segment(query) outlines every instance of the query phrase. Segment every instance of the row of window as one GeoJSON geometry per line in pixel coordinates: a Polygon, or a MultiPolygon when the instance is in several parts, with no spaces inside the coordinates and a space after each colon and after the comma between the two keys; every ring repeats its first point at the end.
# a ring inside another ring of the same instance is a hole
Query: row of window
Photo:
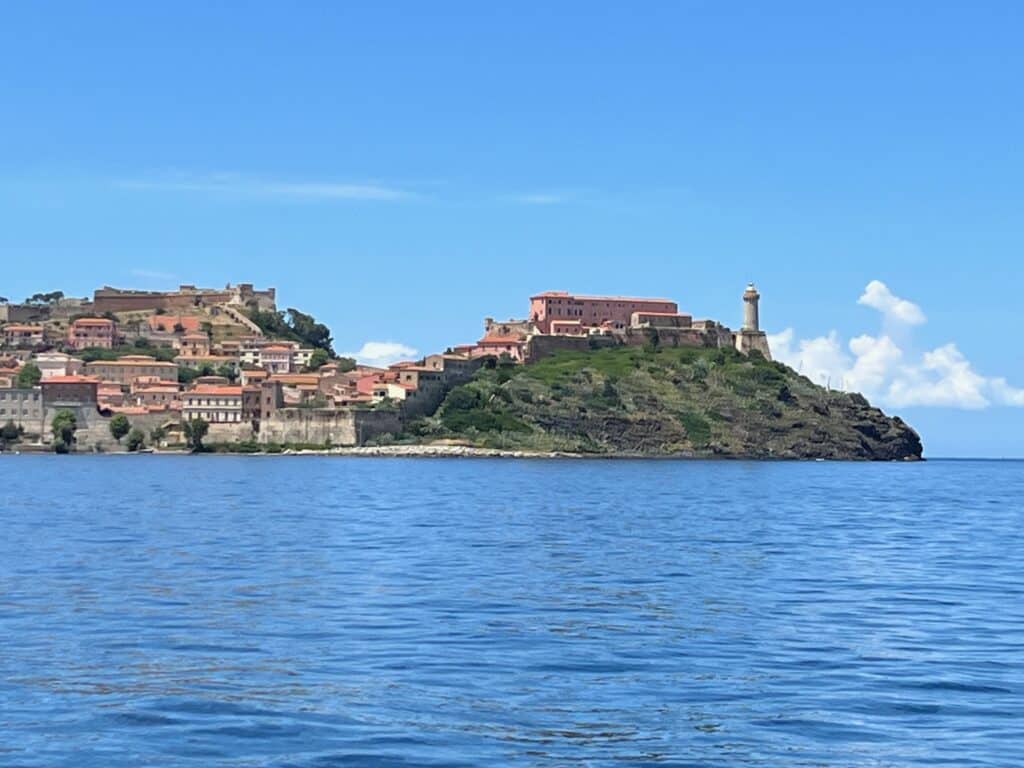
{"type": "MultiPolygon", "coordinates": [[[[39,400],[39,392],[31,392],[31,398],[29,398],[29,393],[11,392],[11,396],[10,398],[12,401],[19,400],[25,401],[30,399],[33,401],[39,400]]],[[[0,391],[0,401],[7,399],[7,392],[0,391]]]]}
{"type": "Polygon", "coordinates": [[[205,421],[214,423],[235,422],[241,422],[241,412],[226,413],[218,411],[208,412],[191,413],[187,414],[187,418],[201,418],[205,421]]]}

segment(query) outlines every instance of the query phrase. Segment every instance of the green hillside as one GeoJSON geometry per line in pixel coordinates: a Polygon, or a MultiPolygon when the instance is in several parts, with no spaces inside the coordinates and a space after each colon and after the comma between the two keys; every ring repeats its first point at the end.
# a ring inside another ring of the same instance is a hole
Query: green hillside
{"type": "Polygon", "coordinates": [[[411,424],[409,437],[421,441],[448,438],[483,447],[621,454],[894,460],[920,458],[922,449],[918,435],[899,418],[888,417],[859,395],[825,390],[791,369],[757,355],[749,358],[727,349],[619,347],[585,352],[562,352],[528,366],[497,365],[480,370],[472,381],[451,391],[434,416],[411,424]]]}

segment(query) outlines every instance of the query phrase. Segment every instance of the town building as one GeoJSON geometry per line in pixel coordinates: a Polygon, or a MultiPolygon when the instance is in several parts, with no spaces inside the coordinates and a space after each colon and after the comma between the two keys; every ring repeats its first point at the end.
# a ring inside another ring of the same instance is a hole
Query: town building
{"type": "Polygon", "coordinates": [[[41,371],[42,379],[47,379],[56,376],[72,376],[81,374],[84,363],[81,359],[64,353],[51,351],[39,353],[34,356],[34,361],[41,371]]]}
{"type": "Polygon", "coordinates": [[[41,388],[23,388],[0,389],[0,427],[9,423],[21,428],[27,433],[37,435],[41,434],[44,428],[44,407],[41,388]]]}
{"type": "Polygon", "coordinates": [[[130,389],[130,399],[135,405],[147,407],[152,410],[161,409],[181,409],[181,394],[179,384],[165,381],[155,377],[140,377],[133,382],[130,389]]]}
{"type": "Polygon", "coordinates": [[[184,422],[200,418],[211,424],[230,423],[242,423],[242,386],[202,385],[181,393],[182,415],[184,422]]]}
{"type": "Polygon", "coordinates": [[[587,327],[598,327],[605,323],[620,328],[628,327],[633,312],[678,313],[678,305],[671,300],[617,296],[592,296],[571,294],[564,291],[547,291],[530,297],[530,320],[542,334],[552,333],[551,324],[556,321],[578,321],[580,325],[587,327]]]}
{"type": "Polygon", "coordinates": [[[177,382],[178,370],[176,363],[159,361],[148,355],[127,355],[115,360],[98,360],[87,363],[83,366],[84,373],[89,376],[93,376],[108,382],[113,382],[123,385],[129,385],[136,379],[140,377],[154,377],[164,381],[170,381],[177,382]]]}
{"type": "Polygon", "coordinates": [[[9,323],[2,328],[4,346],[13,347],[32,347],[44,343],[45,339],[45,331],[42,325],[15,323],[9,323]]]}
{"type": "Polygon", "coordinates": [[[90,406],[95,409],[98,399],[99,378],[86,376],[54,376],[39,382],[45,407],[63,407],[90,406]]]}
{"type": "Polygon", "coordinates": [[[68,328],[66,342],[69,347],[78,350],[89,348],[99,348],[110,349],[116,344],[116,325],[112,320],[105,318],[78,318],[71,322],[68,328]]]}
{"type": "Polygon", "coordinates": [[[286,374],[292,372],[293,347],[283,344],[271,344],[260,348],[257,364],[272,374],[286,374]]]}
{"type": "Polygon", "coordinates": [[[181,338],[179,344],[180,355],[183,357],[206,357],[210,355],[210,340],[208,334],[200,331],[185,333],[181,338]]]}

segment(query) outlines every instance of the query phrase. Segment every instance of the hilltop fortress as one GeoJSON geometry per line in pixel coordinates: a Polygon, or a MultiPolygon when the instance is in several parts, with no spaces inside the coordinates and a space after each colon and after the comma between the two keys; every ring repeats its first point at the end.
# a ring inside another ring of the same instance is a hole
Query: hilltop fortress
{"type": "Polygon", "coordinates": [[[583,349],[622,344],[628,345],[663,344],[667,346],[732,347],[745,355],[755,351],[770,360],[771,356],[766,334],[759,327],[759,293],[751,282],[742,295],[744,320],[738,332],[714,320],[703,319],[695,320],[691,314],[681,313],[676,302],[668,299],[573,294],[565,291],[546,291],[530,297],[528,318],[498,322],[489,317],[484,319],[484,335],[476,344],[459,346],[454,350],[471,356],[506,355],[519,362],[532,362],[557,349],[583,349]]]}
{"type": "Polygon", "coordinates": [[[126,290],[105,286],[94,291],[91,311],[101,314],[107,312],[167,310],[185,310],[198,306],[232,305],[253,308],[263,311],[275,311],[276,292],[274,288],[256,290],[250,282],[234,285],[229,284],[222,289],[199,288],[193,285],[181,285],[176,292],[126,290]]]}

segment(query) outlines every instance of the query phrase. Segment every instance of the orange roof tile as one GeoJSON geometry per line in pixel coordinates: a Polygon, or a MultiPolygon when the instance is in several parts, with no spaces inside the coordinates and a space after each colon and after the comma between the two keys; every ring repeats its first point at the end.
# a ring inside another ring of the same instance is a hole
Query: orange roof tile
{"type": "Polygon", "coordinates": [[[62,376],[54,376],[42,379],[41,384],[66,383],[99,383],[100,379],[95,377],[76,375],[64,375],[62,376]]]}
{"type": "Polygon", "coordinates": [[[595,295],[573,294],[563,291],[545,291],[530,297],[531,300],[539,298],[566,298],[576,300],[616,302],[622,302],[645,303],[649,302],[674,303],[671,299],[643,297],[618,296],[612,295],[595,295]]]}
{"type": "Polygon", "coordinates": [[[192,394],[205,395],[222,395],[227,396],[236,395],[240,396],[242,392],[242,386],[220,385],[200,385],[191,390],[185,392],[184,395],[187,396],[192,394]]]}
{"type": "Polygon", "coordinates": [[[19,324],[15,323],[4,325],[3,328],[4,332],[10,331],[23,332],[43,332],[43,326],[37,325],[19,324]]]}

